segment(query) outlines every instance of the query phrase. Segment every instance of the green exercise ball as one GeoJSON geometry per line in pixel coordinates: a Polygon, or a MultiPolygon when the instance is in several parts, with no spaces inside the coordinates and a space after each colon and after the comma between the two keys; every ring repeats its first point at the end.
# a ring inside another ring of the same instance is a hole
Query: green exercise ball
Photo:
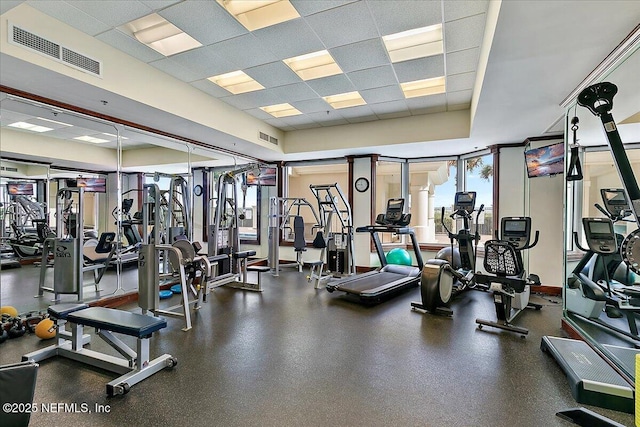
{"type": "Polygon", "coordinates": [[[412,261],[411,257],[409,253],[406,249],[400,248],[394,248],[389,251],[386,256],[386,259],[389,264],[404,265],[408,266],[412,265],[412,261]]]}

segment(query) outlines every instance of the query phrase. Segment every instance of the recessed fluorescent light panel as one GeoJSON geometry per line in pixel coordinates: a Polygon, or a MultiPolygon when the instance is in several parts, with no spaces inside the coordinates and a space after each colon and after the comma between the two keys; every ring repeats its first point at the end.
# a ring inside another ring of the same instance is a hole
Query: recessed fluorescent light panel
{"type": "Polygon", "coordinates": [[[98,143],[96,144],[109,142],[108,140],[97,138],[90,136],[86,135],[88,136],[83,136],[75,137],[74,139],[86,142],[96,143],[98,143]]]}
{"type": "Polygon", "coordinates": [[[442,24],[437,24],[432,26],[419,28],[385,36],[383,38],[385,46],[393,63],[419,58],[437,55],[443,53],[443,45],[442,24]]]}
{"type": "Polygon", "coordinates": [[[298,115],[302,114],[301,112],[291,105],[287,103],[283,103],[285,104],[280,104],[262,107],[259,107],[267,113],[277,118],[298,115]]]}
{"type": "Polygon", "coordinates": [[[358,91],[351,92],[324,97],[322,98],[334,108],[334,109],[338,109],[352,107],[361,105],[365,105],[366,103],[359,93],[358,91]]]}
{"type": "Polygon", "coordinates": [[[165,56],[172,55],[202,46],[202,44],[157,14],[151,14],[139,19],[132,21],[125,26],[133,35],[137,40],[143,43],[165,56]]]}
{"type": "Polygon", "coordinates": [[[264,87],[241,70],[236,71],[216,76],[210,77],[207,79],[234,94],[239,94],[264,89],[264,87]]]}
{"type": "MultiPolygon", "coordinates": [[[[117,135],[108,133],[102,133],[102,134],[110,137],[115,138],[117,139],[118,137],[117,135]]],[[[123,140],[128,140],[129,138],[122,136],[120,136],[120,139],[123,140]]]]}
{"type": "Polygon", "coordinates": [[[27,130],[35,132],[45,132],[53,130],[53,128],[46,127],[33,124],[25,122],[16,122],[8,125],[8,126],[24,130],[27,130]]]}
{"type": "Polygon", "coordinates": [[[343,72],[326,49],[321,51],[315,52],[283,60],[284,63],[288,66],[303,80],[310,80],[339,74],[343,72]]]}
{"type": "Polygon", "coordinates": [[[300,17],[300,16],[289,0],[267,0],[263,1],[245,0],[216,0],[224,8],[248,30],[252,31],[270,26],[300,17]]]}
{"type": "Polygon", "coordinates": [[[413,81],[400,84],[406,98],[410,98],[431,95],[440,94],[445,92],[445,76],[435,78],[413,81]]]}

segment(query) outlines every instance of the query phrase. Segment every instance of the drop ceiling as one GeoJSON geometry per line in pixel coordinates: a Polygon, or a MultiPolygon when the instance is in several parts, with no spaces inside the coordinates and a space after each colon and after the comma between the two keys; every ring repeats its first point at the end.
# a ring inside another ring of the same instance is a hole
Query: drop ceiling
{"type": "MultiPolygon", "coordinates": [[[[469,137],[454,140],[382,145],[371,147],[349,147],[349,141],[344,141],[344,148],[324,152],[320,146],[303,153],[276,153],[190,121],[188,117],[171,117],[155,109],[103,91],[104,97],[115,98],[126,120],[204,142],[214,132],[217,145],[268,160],[281,160],[368,153],[413,157],[457,154],[499,143],[515,142],[550,131],[563,113],[560,102],[640,21],[640,2],[625,1],[576,3],[569,1],[546,2],[526,1],[502,2],[496,22],[487,21],[491,1],[409,1],[349,0],[335,1],[291,0],[300,18],[250,32],[214,1],[30,1],[2,1],[0,13],[24,3],[89,35],[241,111],[282,130],[285,136],[320,128],[344,128],[364,123],[468,110],[472,122],[469,137]],[[125,23],[155,12],[199,41],[204,46],[167,57],[139,42],[123,28],[125,23]],[[443,24],[444,54],[392,63],[382,41],[382,36],[435,24],[443,24]],[[303,82],[282,60],[322,49],[329,51],[344,73],[303,82]],[[235,95],[207,80],[210,76],[241,70],[264,86],[262,90],[235,95]],[[403,82],[445,76],[446,93],[407,99],[399,88],[403,82]],[[322,97],[357,90],[367,105],[333,110],[322,97]],[[275,119],[259,107],[287,102],[303,114],[275,119]],[[607,31],[596,34],[588,26],[599,22],[606,10],[607,31]]],[[[63,88],[72,88],[99,99],[101,90],[2,54],[0,84],[101,112],[109,109],[54,84],[59,79],[63,88]],[[20,75],[29,76],[29,82],[21,82],[20,75]]],[[[2,125],[13,119],[3,100],[2,125]]],[[[124,146],[152,143],[131,138],[124,146]]],[[[69,131],[55,129],[64,138],[69,131]]]]}

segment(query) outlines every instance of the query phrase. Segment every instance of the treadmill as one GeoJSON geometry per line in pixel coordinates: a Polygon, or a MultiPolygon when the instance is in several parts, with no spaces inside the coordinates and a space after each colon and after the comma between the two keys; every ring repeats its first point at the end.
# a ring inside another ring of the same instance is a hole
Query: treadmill
{"type": "Polygon", "coordinates": [[[423,263],[421,252],[413,228],[408,227],[411,215],[403,213],[404,207],[404,199],[389,199],[387,205],[387,210],[385,214],[379,214],[376,219],[376,224],[356,228],[356,232],[369,232],[373,242],[381,265],[379,269],[369,272],[345,278],[329,283],[326,287],[329,292],[340,291],[357,297],[360,302],[369,304],[381,302],[405,289],[419,285],[423,263]],[[411,240],[418,266],[419,267],[388,264],[378,233],[392,233],[398,235],[409,235],[411,240]]]}

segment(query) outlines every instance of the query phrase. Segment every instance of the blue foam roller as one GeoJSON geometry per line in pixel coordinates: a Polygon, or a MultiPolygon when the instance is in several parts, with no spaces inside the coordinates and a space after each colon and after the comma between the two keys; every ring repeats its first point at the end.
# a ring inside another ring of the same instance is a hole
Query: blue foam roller
{"type": "Polygon", "coordinates": [[[182,290],[182,288],[180,284],[176,284],[176,285],[171,286],[171,292],[175,294],[181,294],[182,290]]]}
{"type": "Polygon", "coordinates": [[[173,292],[169,290],[161,290],[159,293],[159,298],[161,299],[165,299],[170,298],[173,294],[173,292]]]}

